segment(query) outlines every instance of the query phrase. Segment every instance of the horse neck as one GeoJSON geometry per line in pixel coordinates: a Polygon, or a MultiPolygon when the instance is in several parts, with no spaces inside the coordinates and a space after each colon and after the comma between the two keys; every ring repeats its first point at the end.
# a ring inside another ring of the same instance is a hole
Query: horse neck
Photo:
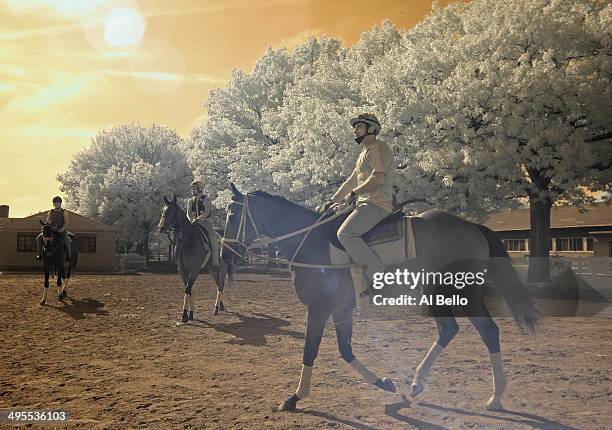
{"type": "MultiPolygon", "coordinates": [[[[291,233],[314,224],[318,218],[317,214],[309,212],[303,209],[282,204],[282,202],[274,202],[266,201],[268,210],[262,210],[263,205],[256,205],[250,209],[254,222],[265,227],[258,233],[272,238],[291,233]],[[265,219],[268,219],[273,217],[282,221],[272,223],[270,222],[261,222],[265,219]]],[[[277,247],[286,258],[291,258],[305,234],[300,234],[290,238],[272,244],[277,247]]],[[[309,250],[302,248],[300,251],[300,256],[304,256],[309,250]]],[[[311,232],[309,239],[313,236],[311,232]]]]}
{"type": "Polygon", "coordinates": [[[177,205],[177,217],[178,219],[176,229],[179,231],[183,230],[184,231],[190,234],[194,227],[193,227],[188,218],[185,212],[181,207],[177,205]]]}

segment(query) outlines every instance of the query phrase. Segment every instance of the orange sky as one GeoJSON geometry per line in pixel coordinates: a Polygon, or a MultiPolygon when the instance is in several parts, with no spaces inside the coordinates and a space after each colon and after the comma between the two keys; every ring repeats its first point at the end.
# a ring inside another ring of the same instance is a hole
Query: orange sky
{"type": "Polygon", "coordinates": [[[0,179],[0,204],[9,204],[11,217],[25,216],[49,207],[52,196],[58,193],[57,174],[64,171],[73,155],[88,145],[97,131],[119,124],[138,121],[144,124],[159,123],[175,129],[186,138],[192,126],[204,117],[203,103],[210,89],[222,85],[233,68],[249,70],[267,46],[292,48],[310,36],[327,35],[339,38],[347,45],[354,43],[361,32],[387,18],[402,28],[409,28],[422,19],[431,8],[431,0],[148,0],[0,0],[0,158],[3,164],[0,179]],[[136,21],[111,21],[118,16],[123,19],[126,10],[137,11],[136,21]],[[138,28],[145,29],[140,42],[124,47],[117,47],[138,38],[138,28]],[[125,33],[125,26],[117,27],[116,23],[135,25],[133,33],[125,33]]]}

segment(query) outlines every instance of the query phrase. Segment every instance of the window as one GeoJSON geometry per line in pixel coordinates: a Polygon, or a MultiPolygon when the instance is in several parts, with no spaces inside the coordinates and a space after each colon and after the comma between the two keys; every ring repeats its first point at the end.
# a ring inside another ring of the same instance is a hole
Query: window
{"type": "Polygon", "coordinates": [[[555,239],[556,241],[556,251],[584,251],[583,242],[583,238],[581,237],[577,238],[573,237],[574,238],[559,238],[555,239]]]}
{"type": "Polygon", "coordinates": [[[17,252],[37,252],[36,242],[36,238],[39,233],[18,233],[17,238],[17,252]]]}
{"type": "Polygon", "coordinates": [[[82,236],[80,234],[77,238],[79,251],[81,253],[96,253],[96,236],[82,236]]]}
{"type": "Polygon", "coordinates": [[[593,238],[587,238],[587,251],[594,251],[594,242],[593,238]]]}
{"type": "Polygon", "coordinates": [[[504,242],[507,251],[525,251],[526,249],[526,240],[524,239],[507,239],[502,241],[504,242]]]}

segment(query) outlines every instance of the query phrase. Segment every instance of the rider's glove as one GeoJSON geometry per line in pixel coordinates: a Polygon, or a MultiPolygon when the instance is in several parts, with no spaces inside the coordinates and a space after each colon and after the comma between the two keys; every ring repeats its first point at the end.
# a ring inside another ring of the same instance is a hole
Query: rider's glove
{"type": "Polygon", "coordinates": [[[321,214],[327,212],[334,203],[331,201],[329,201],[325,203],[316,207],[315,209],[317,213],[321,214]]]}
{"type": "Polygon", "coordinates": [[[357,195],[354,191],[351,191],[350,195],[348,196],[346,200],[346,204],[349,205],[354,204],[352,203],[356,202],[358,196],[357,195]]]}

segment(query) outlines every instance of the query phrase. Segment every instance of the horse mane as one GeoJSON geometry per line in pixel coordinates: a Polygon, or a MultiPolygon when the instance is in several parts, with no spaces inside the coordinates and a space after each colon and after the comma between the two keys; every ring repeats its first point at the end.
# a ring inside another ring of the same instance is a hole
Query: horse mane
{"type": "Polygon", "coordinates": [[[271,194],[265,191],[258,190],[248,193],[248,195],[252,196],[265,198],[270,200],[290,206],[291,208],[300,210],[303,212],[311,215],[315,213],[313,210],[291,201],[281,196],[271,194]]]}

